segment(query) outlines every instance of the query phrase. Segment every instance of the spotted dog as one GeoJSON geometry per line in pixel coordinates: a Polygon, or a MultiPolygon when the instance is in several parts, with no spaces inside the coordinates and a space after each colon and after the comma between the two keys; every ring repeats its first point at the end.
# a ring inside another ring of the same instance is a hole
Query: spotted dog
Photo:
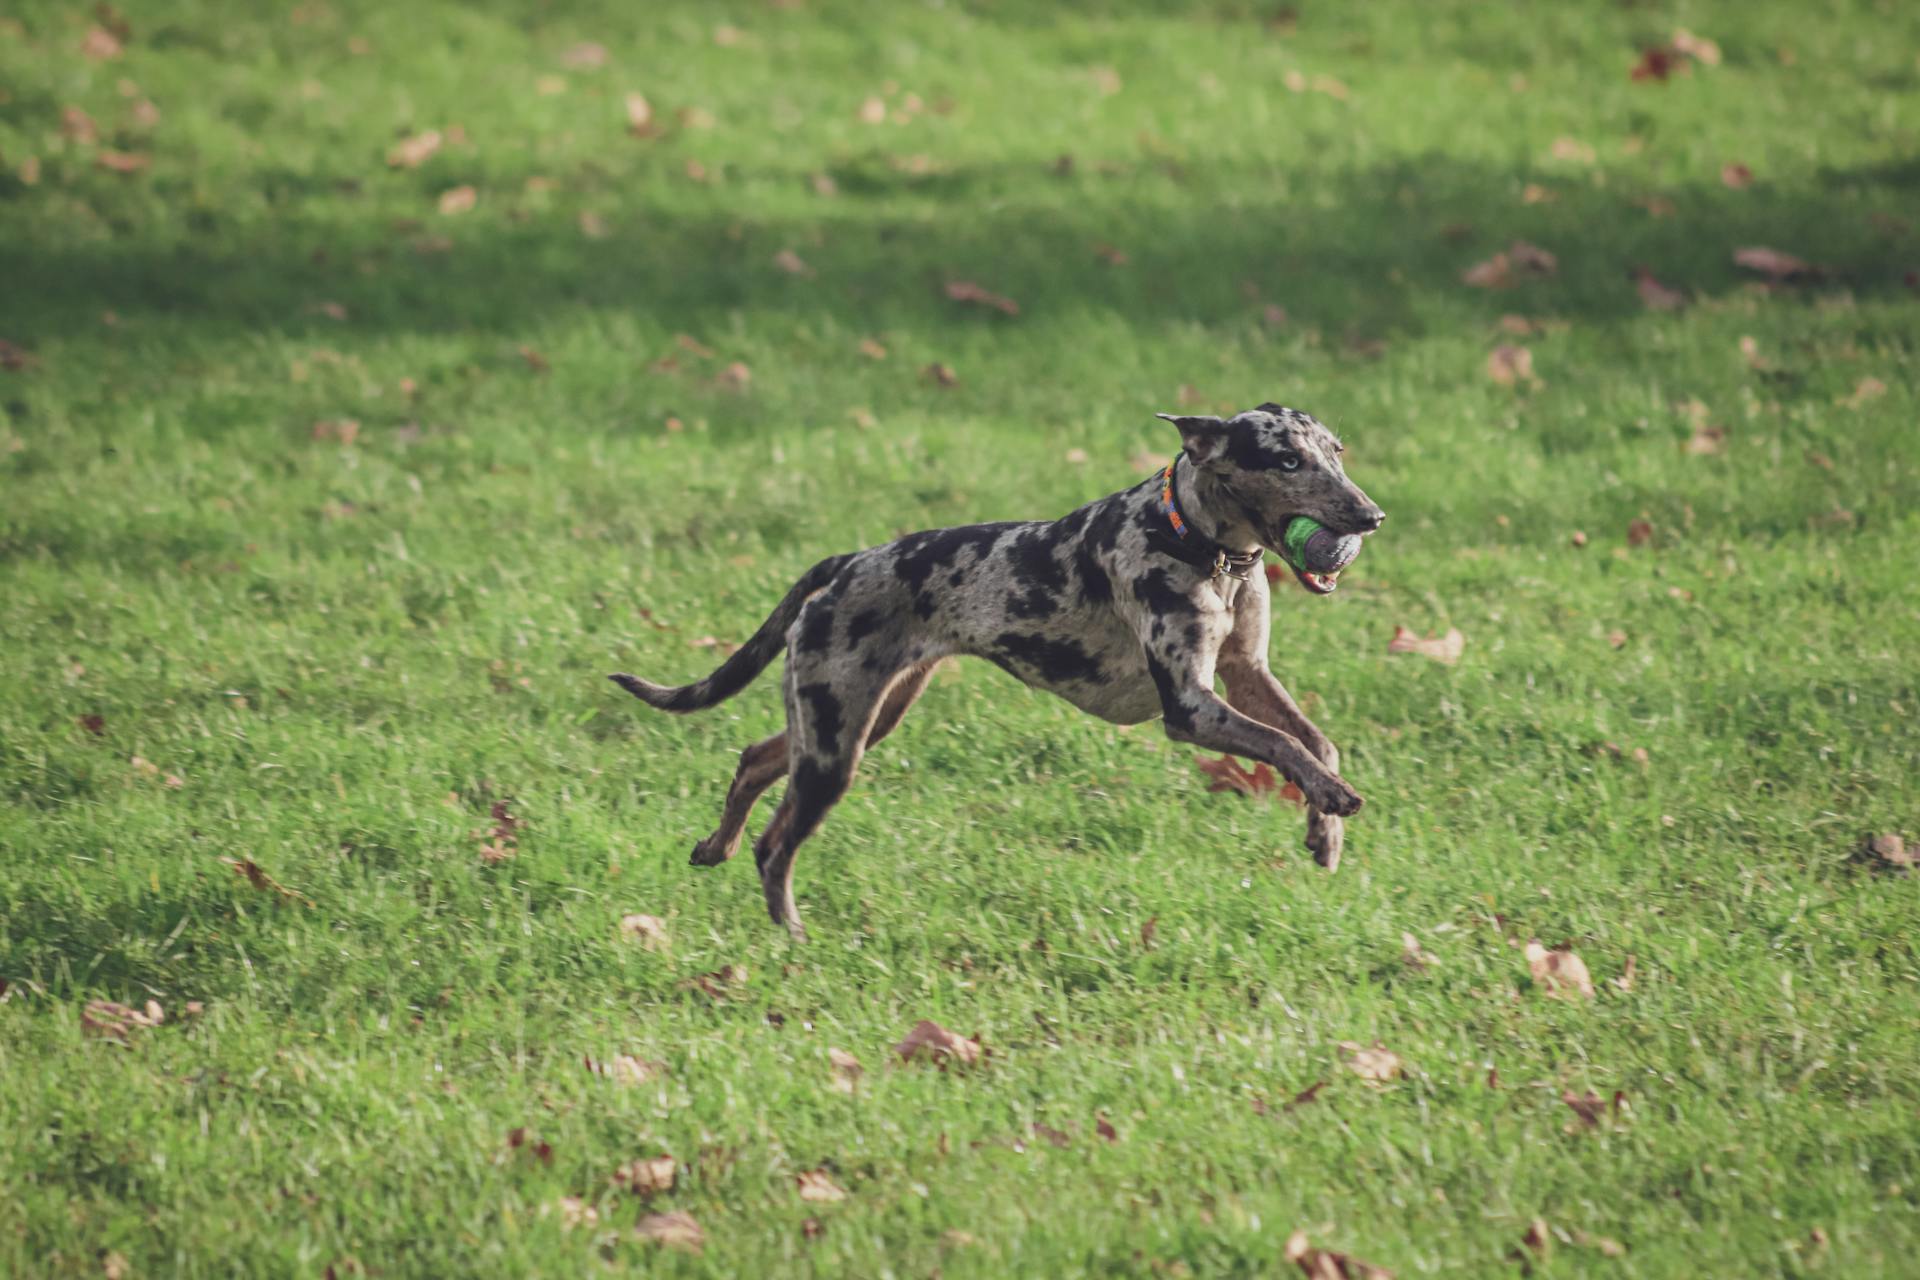
{"type": "MultiPolygon", "coordinates": [[[[683,713],[711,707],[745,688],[785,645],[785,730],[744,749],[717,828],[692,849],[693,865],[715,866],[735,854],[755,800],[784,775],[790,784],[754,850],[771,918],[804,939],[791,889],[795,853],[846,791],[863,752],[890,733],[923,690],[938,660],[954,654],[976,655],[1104,720],[1129,725],[1160,716],[1170,739],[1267,763],[1299,787],[1308,801],[1307,844],[1322,866],[1338,865],[1345,817],[1358,811],[1363,800],[1339,774],[1339,753],[1268,670],[1269,586],[1257,565],[1295,516],[1309,516],[1341,535],[1371,533],[1385,515],[1344,473],[1339,440],[1310,414],[1269,403],[1231,418],[1157,414],[1179,428],[1183,449],[1162,473],[1052,521],[990,523],[913,533],[888,544],[822,560],[802,576],[748,642],[703,680],[672,688],[620,673],[609,678],[653,707],[683,713]]],[[[1295,569],[1299,584],[1318,595],[1334,591],[1336,580],[1295,569]]]]}

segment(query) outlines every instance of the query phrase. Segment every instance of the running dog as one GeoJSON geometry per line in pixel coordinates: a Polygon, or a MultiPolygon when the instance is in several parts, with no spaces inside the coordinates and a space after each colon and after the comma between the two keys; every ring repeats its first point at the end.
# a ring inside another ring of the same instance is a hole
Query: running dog
{"type": "MultiPolygon", "coordinates": [[[[804,941],[792,887],[795,852],[845,793],[863,753],[895,728],[943,657],[959,654],[987,658],[1023,681],[1112,723],[1135,724],[1160,716],[1170,739],[1267,763],[1300,788],[1309,806],[1306,843],[1321,866],[1338,866],[1345,818],[1359,811],[1363,799],[1339,774],[1339,752],[1268,669],[1269,587],[1259,561],[1296,516],[1308,516],[1340,535],[1367,535],[1382,526],[1385,513],[1344,474],[1340,440],[1309,414],[1268,402],[1230,418],[1158,414],[1179,429],[1183,449],[1162,472],[1053,521],[989,523],[915,533],[881,546],[824,559],[804,574],[750,639],[708,677],[672,688],[620,673],[609,678],[653,707],[681,714],[708,708],[743,690],[785,647],[785,730],[743,751],[717,830],[693,847],[693,865],[716,866],[735,854],[755,800],[782,776],[791,781],[754,848],[770,917],[804,941]]],[[[1330,594],[1339,575],[1293,574],[1310,593],[1330,594]]]]}

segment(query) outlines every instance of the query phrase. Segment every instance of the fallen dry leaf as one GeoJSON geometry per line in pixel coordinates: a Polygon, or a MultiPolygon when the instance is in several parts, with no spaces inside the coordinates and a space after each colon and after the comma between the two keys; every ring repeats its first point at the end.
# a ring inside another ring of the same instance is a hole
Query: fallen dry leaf
{"type": "Polygon", "coordinates": [[[616,1188],[637,1195],[647,1196],[671,1190],[676,1180],[676,1161],[672,1155],[660,1155],[655,1157],[635,1159],[616,1168],[610,1179],[616,1188]]]}
{"type": "Polygon", "coordinates": [[[864,1069],[858,1058],[847,1051],[829,1047],[828,1057],[832,1072],[832,1088],[837,1091],[852,1094],[856,1091],[864,1069]]]}
{"type": "Polygon", "coordinates": [[[715,384],[723,388],[739,391],[744,389],[751,383],[752,375],[750,368],[744,362],[733,361],[715,375],[715,384]]]}
{"type": "Polygon", "coordinates": [[[429,130],[403,139],[388,151],[385,161],[390,167],[412,169],[418,167],[437,152],[443,143],[443,135],[437,130],[429,130]]]}
{"type": "Polygon", "coordinates": [[[693,1252],[700,1252],[705,1240],[704,1232],[692,1215],[684,1210],[644,1215],[636,1224],[633,1231],[636,1238],[669,1247],[681,1248],[693,1252]]]}
{"type": "Polygon", "coordinates": [[[604,1063],[589,1056],[583,1056],[584,1065],[590,1073],[613,1081],[624,1086],[637,1086],[648,1082],[663,1074],[665,1070],[664,1064],[643,1060],[632,1054],[620,1054],[604,1063]]]}
{"type": "Polygon", "coordinates": [[[1897,870],[1911,870],[1920,860],[1920,849],[1909,848],[1900,833],[1885,833],[1869,836],[1865,848],[1866,855],[1880,865],[1897,870]]]}
{"type": "Polygon", "coordinates": [[[1543,1261],[1550,1256],[1552,1248],[1552,1238],[1550,1230],[1543,1219],[1534,1218],[1520,1243],[1543,1261]]]}
{"type": "Polygon", "coordinates": [[[164,1020],[164,1012],[156,1000],[148,999],[140,1010],[114,1001],[96,1000],[87,1003],[79,1016],[83,1031],[129,1043],[131,1031],[148,1029],[161,1025],[164,1020]]]}
{"type": "Polygon", "coordinates": [[[1597,158],[1594,148],[1590,145],[1568,136],[1556,137],[1551,145],[1550,152],[1553,158],[1585,164],[1593,164],[1597,158]]]}
{"type": "MultiPolygon", "coordinates": [[[[1570,1091],[1563,1091],[1561,1101],[1572,1110],[1585,1127],[1597,1126],[1606,1111],[1608,1101],[1590,1089],[1583,1095],[1577,1095],[1570,1091]]],[[[1616,1110],[1623,1095],[1616,1094],[1616,1110]]]]}
{"type": "Polygon", "coordinates": [[[1486,367],[1489,377],[1502,386],[1513,386],[1522,381],[1533,382],[1535,378],[1530,350],[1523,346],[1503,344],[1494,349],[1487,358],[1486,367]]]}
{"type": "Polygon", "coordinates": [[[728,964],[712,972],[700,974],[679,984],[684,988],[698,991],[712,999],[719,1000],[726,999],[748,979],[748,972],[745,967],[728,964]]]}
{"type": "Polygon", "coordinates": [[[848,1193],[834,1182],[827,1171],[823,1168],[800,1172],[796,1177],[798,1195],[802,1200],[815,1203],[833,1203],[846,1200],[848,1193]]]}
{"type": "Polygon", "coordinates": [[[101,1259],[101,1273],[104,1280],[129,1280],[133,1273],[131,1264],[124,1254],[117,1251],[109,1251],[101,1259]]]}
{"type": "Polygon", "coordinates": [[[1610,984],[1623,993],[1629,993],[1634,989],[1636,965],[1636,957],[1631,954],[1627,958],[1621,975],[1610,980],[1610,984]]]}
{"type": "Polygon", "coordinates": [[[1732,162],[1722,166],[1720,177],[1723,184],[1728,188],[1737,190],[1749,188],[1753,179],[1752,170],[1744,163],[1732,162]]]}
{"type": "Polygon", "coordinates": [[[60,134],[68,140],[85,145],[90,145],[96,142],[98,137],[97,127],[90,115],[78,107],[68,106],[61,110],[60,134]]]}
{"type": "Polygon", "coordinates": [[[555,1207],[560,1217],[560,1226],[564,1233],[581,1227],[592,1228],[599,1224],[600,1216],[597,1208],[580,1197],[566,1196],[557,1201],[555,1207]]]}
{"type": "Polygon", "coordinates": [[[324,442],[335,442],[345,445],[352,445],[357,439],[361,426],[358,420],[350,419],[316,420],[309,429],[312,440],[324,442]]]}
{"type": "Polygon", "coordinates": [[[1356,1042],[1344,1041],[1338,1045],[1345,1057],[1344,1066],[1364,1080],[1379,1083],[1396,1079],[1404,1074],[1404,1064],[1400,1058],[1377,1041],[1371,1047],[1363,1046],[1356,1042]]]}
{"type": "Polygon", "coordinates": [[[1010,298],[993,293],[970,281],[949,281],[945,287],[945,293],[949,298],[960,302],[979,305],[997,309],[1010,316],[1019,315],[1019,304],[1010,298]]]}
{"type": "Polygon", "coordinates": [[[774,255],[773,262],[781,270],[789,274],[805,277],[810,277],[815,274],[814,269],[790,249],[783,249],[774,255]]]}
{"type": "Polygon", "coordinates": [[[1534,980],[1550,997],[1565,997],[1578,994],[1590,999],[1597,994],[1585,963],[1571,949],[1549,950],[1536,939],[1531,939],[1523,950],[1534,980]]]}
{"type": "Polygon", "coordinates": [[[560,60],[561,64],[570,69],[582,70],[598,68],[605,65],[608,60],[608,52],[603,45],[593,42],[581,42],[570,47],[561,53],[560,60]]]}
{"type": "Polygon", "coordinates": [[[1456,628],[1449,628],[1444,635],[1423,638],[1403,626],[1397,626],[1388,646],[1388,652],[1392,654],[1410,653],[1428,657],[1444,663],[1456,663],[1464,653],[1464,635],[1456,628]]]}
{"type": "Polygon", "coordinates": [[[552,1165],[554,1151],[551,1143],[545,1140],[536,1140],[531,1132],[525,1127],[516,1127],[507,1133],[507,1146],[509,1150],[520,1150],[545,1165],[552,1165]]]}
{"type": "Polygon", "coordinates": [[[1718,66],[1723,58],[1717,42],[1697,36],[1683,27],[1673,33],[1670,43],[1675,51],[1708,66],[1718,66]]]}
{"type": "Polygon", "coordinates": [[[1250,773],[1231,755],[1224,754],[1216,760],[1203,756],[1196,757],[1196,766],[1212,780],[1207,789],[1209,793],[1229,791],[1252,797],[1260,797],[1273,793],[1278,788],[1278,777],[1268,764],[1260,761],[1250,773]]]}
{"type": "Polygon", "coordinates": [[[98,168],[122,174],[133,174],[145,171],[151,166],[152,158],[149,154],[108,149],[103,149],[95,155],[95,163],[98,168]]]}
{"type": "Polygon", "coordinates": [[[863,100],[856,113],[857,117],[861,122],[873,125],[884,123],[887,117],[887,108],[885,100],[878,96],[870,96],[863,100]]]}
{"type": "Polygon", "coordinates": [[[1884,395],[1888,389],[1886,384],[1876,377],[1866,376],[1859,380],[1851,394],[1837,401],[1840,405],[1852,409],[1858,409],[1868,402],[1884,395]]]}
{"type": "Polygon", "coordinates": [[[1684,59],[1676,55],[1675,51],[1665,46],[1652,46],[1644,49],[1630,72],[1630,79],[1636,82],[1649,81],[1666,81],[1676,66],[1684,66],[1684,59]]]}
{"type": "Polygon", "coordinates": [[[1605,638],[1611,647],[1617,650],[1625,646],[1629,638],[1625,631],[1616,628],[1608,631],[1605,638]]]}
{"type": "Polygon", "coordinates": [[[1402,961],[1409,967],[1419,971],[1427,970],[1437,963],[1433,957],[1424,952],[1419,941],[1411,932],[1402,931],[1402,961]]]}
{"type": "Polygon", "coordinates": [[[1749,246],[1735,249],[1732,256],[1736,265],[1761,273],[1777,281],[1799,275],[1811,273],[1813,269],[1810,264],[1792,255],[1762,246],[1749,246]]]}
{"type": "Polygon", "coordinates": [[[123,50],[123,38],[102,26],[96,25],[89,28],[82,40],[79,49],[82,55],[93,61],[106,61],[119,57],[123,50]]]}
{"type": "Polygon", "coordinates": [[[653,110],[649,101],[642,93],[630,92],[624,97],[624,106],[629,132],[637,136],[645,136],[653,132],[653,110]]]}
{"type": "Polygon", "coordinates": [[[1328,1086],[1329,1082],[1324,1080],[1315,1082],[1298,1092],[1281,1109],[1286,1112],[1290,1112],[1300,1107],[1316,1102],[1321,1091],[1328,1086]]]}
{"type": "Polygon", "coordinates": [[[1646,518],[1636,518],[1629,522],[1626,534],[1627,544],[1631,547],[1638,547],[1646,545],[1652,540],[1654,528],[1646,518]]]}
{"type": "Polygon", "coordinates": [[[623,916],[620,922],[620,932],[624,937],[638,942],[650,949],[664,949],[670,944],[664,920],[657,917],[638,913],[631,913],[623,916]]]}
{"type": "Polygon", "coordinates": [[[1094,1130],[1097,1136],[1111,1143],[1116,1143],[1121,1140],[1115,1128],[1103,1114],[1097,1114],[1094,1130]]]}
{"type": "Polygon", "coordinates": [[[972,1066],[982,1058],[983,1049],[977,1036],[970,1039],[963,1038],[930,1020],[922,1020],[916,1024],[904,1039],[894,1046],[894,1051],[905,1062],[930,1061],[944,1069],[951,1065],[972,1066]]]}
{"type": "Polygon", "coordinates": [[[871,360],[882,360],[886,358],[888,353],[886,347],[878,341],[872,338],[863,338],[858,345],[859,354],[871,360]]]}
{"type": "Polygon", "coordinates": [[[462,214],[474,208],[477,202],[477,191],[472,185],[461,185],[446,190],[438,197],[437,204],[438,211],[443,215],[455,215],[462,214]]]}
{"type": "Polygon", "coordinates": [[[1635,267],[1634,275],[1637,291],[1644,305],[1650,310],[1663,311],[1678,310],[1686,305],[1687,299],[1685,294],[1664,284],[1646,266],[1635,267]]]}
{"type": "Polygon", "coordinates": [[[281,884],[250,858],[236,859],[221,858],[237,874],[256,889],[266,892],[270,892],[287,899],[302,901],[312,906],[312,902],[297,891],[281,884]]]}
{"type": "Polygon", "coordinates": [[[1725,426],[1717,424],[1701,424],[1696,426],[1692,434],[1682,447],[1684,452],[1690,455],[1701,456],[1723,453],[1725,449],[1729,432],[1725,426]]]}
{"type": "Polygon", "coordinates": [[[1393,1272],[1343,1253],[1312,1247],[1305,1230],[1294,1230],[1285,1242],[1283,1254],[1286,1260],[1293,1263],[1311,1280],[1393,1280],[1393,1272]]]}
{"type": "Polygon", "coordinates": [[[959,381],[957,374],[951,367],[941,362],[934,362],[926,366],[922,372],[923,377],[941,387],[948,388],[956,386],[959,381]]]}

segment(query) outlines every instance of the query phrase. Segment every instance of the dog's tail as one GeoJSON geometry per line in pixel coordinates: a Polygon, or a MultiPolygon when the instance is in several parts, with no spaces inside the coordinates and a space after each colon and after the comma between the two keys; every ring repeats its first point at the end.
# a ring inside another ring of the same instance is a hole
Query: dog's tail
{"type": "Polygon", "coordinates": [[[622,672],[609,677],[612,681],[649,705],[670,712],[685,713],[709,708],[741,691],[769,665],[783,644],[784,635],[809,597],[829,584],[852,556],[842,555],[823,560],[804,573],[750,639],[705,678],[680,687],[663,686],[622,672]]]}

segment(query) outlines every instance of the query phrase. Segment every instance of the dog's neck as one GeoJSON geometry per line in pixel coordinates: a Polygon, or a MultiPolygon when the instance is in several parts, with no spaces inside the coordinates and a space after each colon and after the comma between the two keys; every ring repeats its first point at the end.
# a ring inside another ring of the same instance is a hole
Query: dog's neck
{"type": "Polygon", "coordinates": [[[1195,531],[1231,553],[1249,554],[1261,550],[1261,539],[1219,479],[1196,466],[1184,451],[1175,459],[1174,488],[1181,515],[1195,531]]]}

